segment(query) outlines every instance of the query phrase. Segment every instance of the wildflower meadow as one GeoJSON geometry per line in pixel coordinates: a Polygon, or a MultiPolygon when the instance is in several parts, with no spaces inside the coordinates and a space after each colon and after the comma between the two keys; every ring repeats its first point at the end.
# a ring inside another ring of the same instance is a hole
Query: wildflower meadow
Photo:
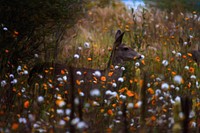
{"type": "MultiPolygon", "coordinates": [[[[43,19],[40,20],[41,14],[33,19],[39,23],[46,22],[36,28],[22,34],[18,28],[11,25],[7,25],[6,21],[0,21],[0,43],[2,43],[2,48],[0,55],[1,66],[0,83],[0,132],[4,133],[15,132],[49,132],[47,133],[92,132],[96,133],[103,132],[114,132],[125,133],[129,132],[176,133],[182,132],[187,133],[192,132],[196,133],[200,132],[200,55],[199,47],[200,43],[200,18],[199,11],[194,9],[190,10],[176,9],[169,10],[150,5],[142,6],[135,8],[129,8],[119,1],[111,1],[106,4],[106,0],[97,2],[93,1],[87,2],[76,5],[69,3],[73,6],[81,6],[73,9],[74,13],[78,12],[75,16],[69,15],[66,17],[72,17],[74,21],[67,18],[57,19],[65,15],[57,15],[62,11],[52,13],[52,18],[48,19],[48,23],[43,19]],[[45,28],[42,32],[42,27],[45,28]]],[[[35,24],[31,18],[29,23],[22,22],[21,25],[30,23],[31,25],[35,24]]],[[[72,13],[69,5],[69,14],[72,13]]],[[[57,6],[51,10],[57,10],[57,6]]]]}

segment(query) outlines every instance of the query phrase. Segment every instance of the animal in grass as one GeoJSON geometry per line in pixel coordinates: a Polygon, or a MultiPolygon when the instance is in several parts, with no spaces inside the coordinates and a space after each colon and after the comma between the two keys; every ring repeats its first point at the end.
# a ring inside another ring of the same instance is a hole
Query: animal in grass
{"type": "Polygon", "coordinates": [[[183,42],[185,41],[181,38],[179,38],[179,42],[181,46],[181,48],[183,51],[183,52],[187,53],[191,53],[192,55],[191,56],[194,61],[198,64],[199,67],[200,65],[200,48],[198,43],[192,43],[191,37],[188,37],[187,41],[183,42]]]}
{"type": "MultiPolygon", "coordinates": [[[[124,68],[123,66],[125,61],[134,61],[132,60],[141,58],[141,54],[140,54],[132,49],[132,48],[127,46],[126,44],[122,43],[123,35],[124,37],[124,32],[122,33],[119,29],[116,33],[112,51],[109,60],[107,67],[103,70],[98,69],[82,68],[69,67],[69,66],[62,64],[56,64],[48,63],[38,64],[34,66],[30,72],[28,81],[29,83],[30,84],[37,80],[39,75],[42,77],[47,79],[49,75],[53,75],[53,83],[57,82],[57,84],[66,84],[67,86],[71,86],[77,89],[74,89],[86,97],[90,97],[92,96],[97,97],[100,95],[105,95],[105,91],[108,90],[116,90],[119,85],[119,83],[123,81],[123,74],[124,68]],[[45,72],[46,76],[42,76],[45,72]]],[[[66,87],[65,89],[70,92],[70,87],[66,87]]]]}

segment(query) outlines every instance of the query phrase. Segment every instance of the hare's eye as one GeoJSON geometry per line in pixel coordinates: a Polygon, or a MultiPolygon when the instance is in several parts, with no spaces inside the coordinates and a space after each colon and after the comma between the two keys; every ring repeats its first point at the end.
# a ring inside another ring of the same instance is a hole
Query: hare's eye
{"type": "Polygon", "coordinates": [[[123,50],[126,51],[130,49],[128,47],[124,47],[123,50]]]}

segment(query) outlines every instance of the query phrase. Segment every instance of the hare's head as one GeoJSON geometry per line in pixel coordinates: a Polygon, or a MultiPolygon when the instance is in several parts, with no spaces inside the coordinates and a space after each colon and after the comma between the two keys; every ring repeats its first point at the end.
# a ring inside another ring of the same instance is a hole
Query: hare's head
{"type": "Polygon", "coordinates": [[[141,54],[140,54],[134,50],[130,47],[129,48],[126,44],[122,43],[122,38],[123,40],[124,31],[122,34],[120,30],[118,30],[115,36],[115,42],[113,48],[112,57],[113,65],[121,63],[123,63],[123,61],[130,61],[134,59],[138,59],[141,58],[141,54]]]}

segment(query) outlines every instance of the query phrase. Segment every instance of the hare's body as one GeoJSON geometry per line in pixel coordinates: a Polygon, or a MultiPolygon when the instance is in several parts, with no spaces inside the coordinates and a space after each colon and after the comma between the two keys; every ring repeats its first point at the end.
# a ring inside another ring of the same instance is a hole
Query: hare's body
{"type": "Polygon", "coordinates": [[[57,82],[57,81],[62,83],[67,81],[68,86],[69,84],[73,85],[76,89],[78,89],[88,96],[87,94],[89,94],[90,90],[103,88],[105,89],[109,89],[116,88],[121,77],[121,81],[122,79],[123,71],[124,67],[120,67],[123,66],[124,61],[129,61],[134,59],[135,58],[140,58],[140,54],[139,54],[131,48],[122,43],[122,40],[124,33],[122,33],[118,30],[115,37],[115,42],[113,48],[107,68],[103,70],[96,69],[82,68],[76,68],[67,66],[62,64],[58,64],[46,63],[40,65],[36,65],[31,71],[29,77],[29,82],[30,82],[34,81],[32,80],[34,76],[32,75],[38,74],[41,72],[43,72],[48,69],[53,68],[47,72],[54,76],[53,80],[57,82]]]}

